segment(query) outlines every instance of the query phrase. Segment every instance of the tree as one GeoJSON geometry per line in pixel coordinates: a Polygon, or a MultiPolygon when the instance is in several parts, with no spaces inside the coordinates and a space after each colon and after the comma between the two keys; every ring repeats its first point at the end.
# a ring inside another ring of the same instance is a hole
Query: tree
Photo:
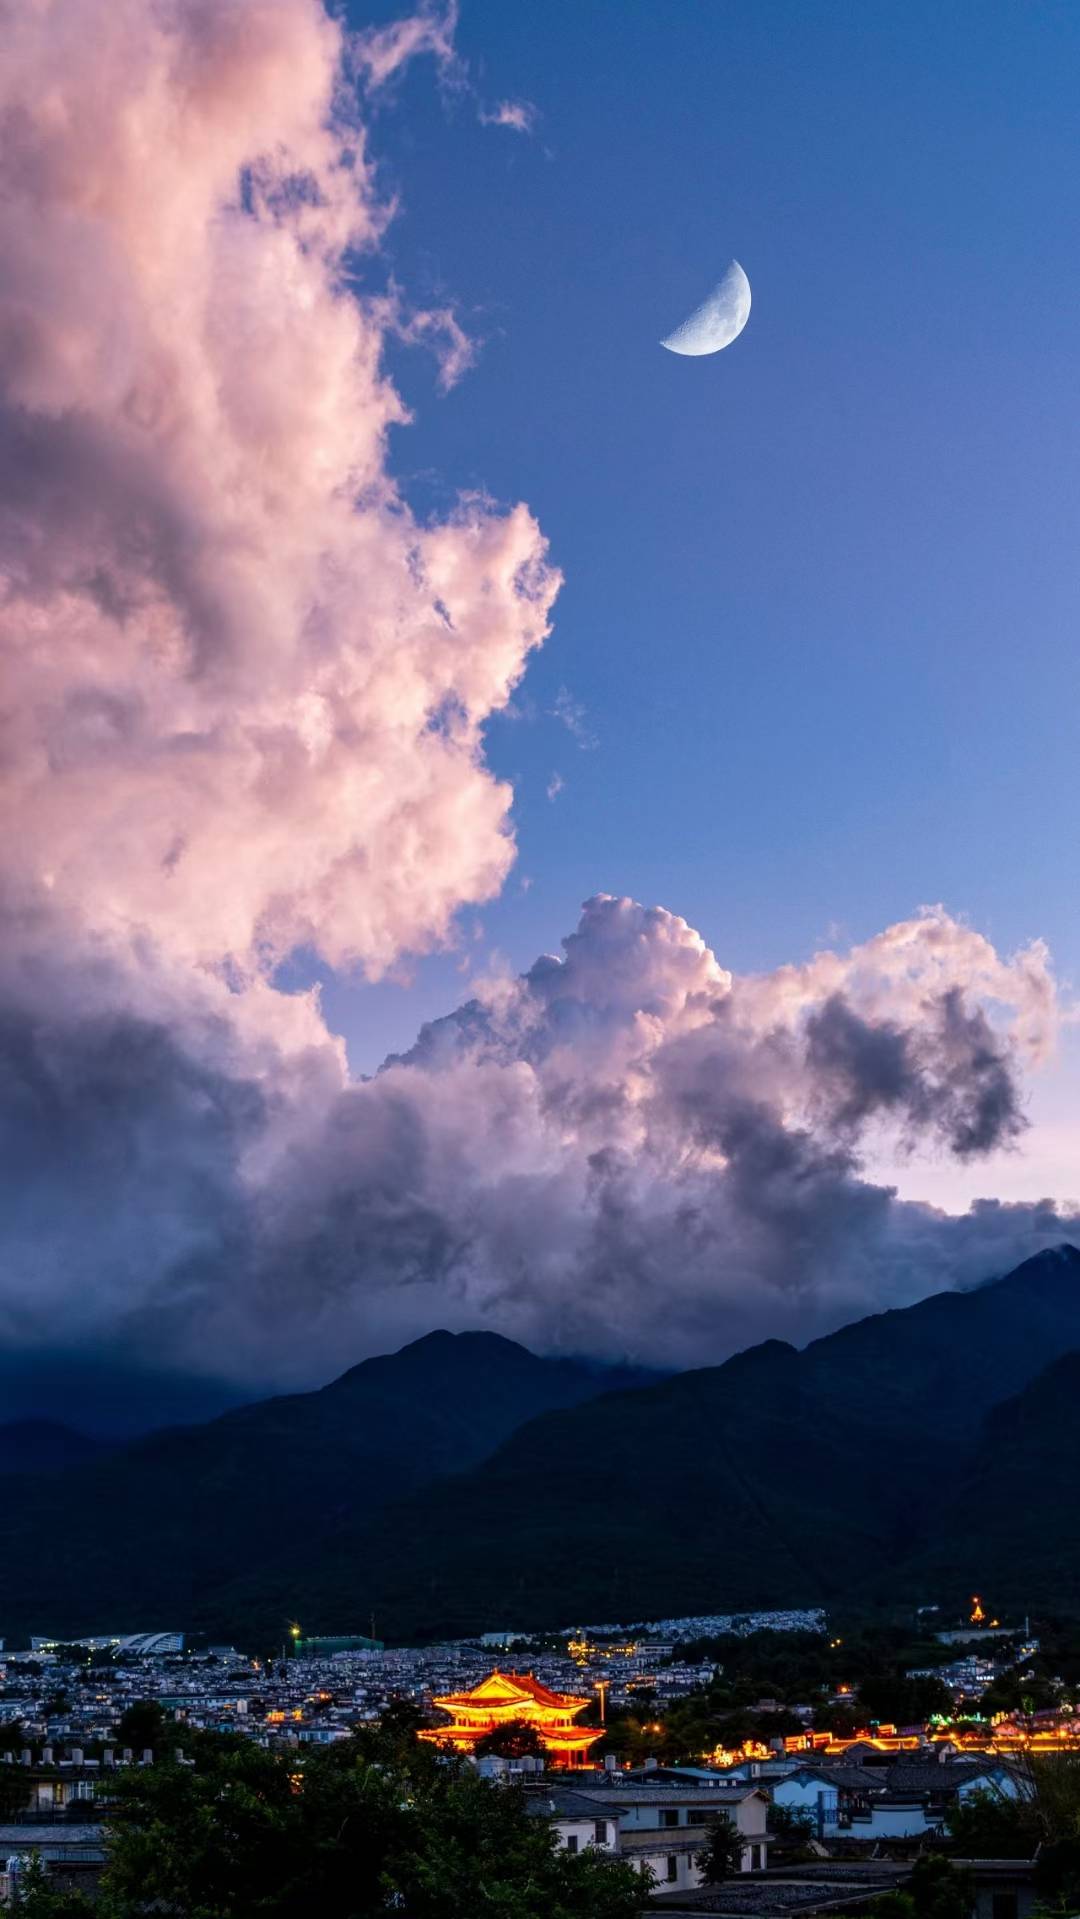
{"type": "Polygon", "coordinates": [[[7,1820],[15,1818],[28,1807],[30,1792],[27,1769],[18,1763],[0,1763],[0,1819],[7,1820]]]}
{"type": "Polygon", "coordinates": [[[807,1808],[791,1807],[771,1802],[768,1811],[768,1828],[771,1833],[783,1838],[808,1839],[814,1836],[815,1824],[813,1815],[807,1808]]]}
{"type": "Polygon", "coordinates": [[[741,1833],[726,1812],[708,1820],[706,1848],[696,1856],[696,1863],[706,1884],[712,1886],[721,1884],[728,1878],[741,1870],[744,1843],[741,1833]]]}
{"type": "Polygon", "coordinates": [[[950,1714],[953,1706],[952,1694],[937,1676],[907,1677],[892,1673],[879,1673],[860,1680],[858,1690],[858,1710],[863,1722],[892,1723],[898,1725],[922,1724],[934,1713],[950,1714]]]}
{"type": "Polygon", "coordinates": [[[150,1910],[206,1919],[373,1919],[397,1910],[413,1919],[455,1919],[472,1912],[513,1919],[632,1919],[640,1904],[642,1881],[630,1865],[593,1849],[574,1856],[558,1848],[548,1817],[531,1811],[523,1789],[485,1781],[468,1763],[401,1735],[401,1727],[373,1727],[305,1756],[270,1753],[230,1734],[192,1740],[193,1767],[162,1764],[123,1775],[116,1783],[120,1804],[112,1835],[98,1919],[134,1919],[150,1910]]]}
{"type": "Polygon", "coordinates": [[[546,1750],[539,1734],[534,1726],[522,1720],[512,1720],[495,1727],[478,1742],[475,1750],[478,1757],[495,1756],[511,1759],[519,1759],[526,1756],[542,1757],[546,1750]]]}
{"type": "Polygon", "coordinates": [[[905,1888],[884,1895],[875,1901],[871,1909],[874,1919],[969,1919],[974,1907],[974,1889],[969,1875],[957,1871],[948,1859],[938,1853],[917,1858],[905,1888]]]}
{"type": "Polygon", "coordinates": [[[90,1919],[95,1907],[81,1893],[51,1886],[49,1872],[36,1852],[18,1874],[11,1904],[21,1919],[90,1919]]]}
{"type": "Polygon", "coordinates": [[[168,1716],[156,1700],[137,1700],[127,1707],[114,1728],[114,1734],[120,1745],[138,1753],[149,1750],[159,1753],[175,1748],[181,1737],[181,1731],[176,1721],[168,1716]]]}
{"type": "Polygon", "coordinates": [[[959,1856],[973,1858],[1030,1858],[1039,1840],[1031,1805],[1025,1798],[980,1789],[953,1805],[946,1811],[946,1823],[954,1849],[959,1856]]]}

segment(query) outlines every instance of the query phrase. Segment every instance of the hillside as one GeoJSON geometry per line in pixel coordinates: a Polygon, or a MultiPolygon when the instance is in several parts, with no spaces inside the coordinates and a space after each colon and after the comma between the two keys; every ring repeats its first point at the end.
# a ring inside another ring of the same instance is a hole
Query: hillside
{"type": "Polygon", "coordinates": [[[1054,1363],[1015,1396],[994,1407],[986,1419],[977,1449],[952,1492],[933,1548],[920,1559],[918,1577],[958,1584],[985,1565],[991,1571],[996,1604],[1022,1612],[1052,1596],[1063,1611],[1080,1609],[1080,1555],[1073,1541],[1075,1490],[1080,1472],[1080,1352],[1073,1351],[1054,1363]]]}
{"type": "MultiPolygon", "coordinates": [[[[373,1605],[393,1633],[460,1632],[508,1618],[521,1625],[826,1601],[883,1594],[903,1564],[913,1588],[920,1578],[918,1557],[955,1525],[955,1494],[977,1464],[985,1416],[1080,1342],[1080,1252],[1064,1247],[1027,1262],[1007,1278],[972,1293],[936,1296],[913,1307],[865,1319],[798,1352],[772,1341],[725,1363],[537,1419],[517,1431],[478,1470],[386,1510],[372,1528],[342,1530],[328,1559],[297,1577],[306,1605],[337,1622],[348,1605],[373,1605]]],[[[964,1588],[976,1567],[985,1581],[999,1577],[1000,1534],[989,1532],[941,1567],[964,1588]]],[[[1042,1594],[1052,1598],[1057,1573],[1047,1562],[1042,1594]]],[[[989,1527],[995,1504],[989,1488],[980,1524],[989,1527]]]]}
{"type": "Polygon", "coordinates": [[[99,1457],[111,1449],[108,1443],[81,1433],[59,1422],[41,1419],[23,1419],[0,1424],[0,1475],[65,1471],[99,1457]]]}
{"type": "Polygon", "coordinates": [[[158,1628],[171,1624],[271,1644],[292,1616],[312,1629],[364,1629],[373,1612],[385,1637],[449,1635],[506,1624],[532,1626],[710,1610],[952,1595],[991,1586],[1002,1603],[1052,1604],[1080,1591],[1080,1556],[1066,1522],[1080,1427],[1074,1394],[1080,1344],[1080,1252],[1068,1246],[1037,1256],[997,1283],[861,1320],[803,1350],[771,1340],[716,1366],[654,1381],[536,1357],[494,1334],[433,1334],[393,1355],[363,1363],[323,1390],[242,1408],[204,1425],[155,1435],[99,1462],[58,1476],[6,1479],[0,1510],[0,1632],[158,1628]]]}
{"type": "Polygon", "coordinates": [[[275,1565],[298,1567],[318,1557],[334,1529],[363,1522],[386,1501],[483,1459],[523,1420],[645,1376],[579,1361],[542,1359],[496,1334],[435,1332],[391,1355],[366,1360],[323,1389],[245,1406],[202,1425],[154,1433],[96,1462],[49,1478],[8,1476],[0,1508],[0,1632],[11,1640],[29,1631],[66,1633],[189,1625],[232,1580],[275,1565]]]}

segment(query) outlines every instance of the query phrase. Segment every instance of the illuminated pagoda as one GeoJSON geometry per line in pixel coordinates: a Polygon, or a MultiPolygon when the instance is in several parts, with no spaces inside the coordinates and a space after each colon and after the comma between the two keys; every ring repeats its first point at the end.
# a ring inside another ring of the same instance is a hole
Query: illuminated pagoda
{"type": "Polygon", "coordinates": [[[451,1716],[451,1724],[419,1731],[420,1739],[450,1746],[460,1753],[472,1752],[478,1742],[497,1728],[513,1722],[526,1723],[536,1731],[552,1764],[563,1767],[586,1764],[588,1748],[602,1737],[602,1727],[576,1727],[574,1720],[590,1703],[589,1697],[556,1692],[541,1684],[532,1674],[506,1673],[495,1670],[470,1691],[436,1697],[433,1703],[451,1716]]]}

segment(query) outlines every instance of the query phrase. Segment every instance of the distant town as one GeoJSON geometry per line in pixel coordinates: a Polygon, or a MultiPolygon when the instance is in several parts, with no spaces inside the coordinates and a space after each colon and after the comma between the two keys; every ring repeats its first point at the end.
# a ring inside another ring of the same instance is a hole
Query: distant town
{"type": "MultiPolygon", "coordinates": [[[[589,1849],[630,1863],[651,1901],[684,1895],[693,1910],[748,1912],[866,1908],[906,1880],[929,1846],[954,1845],[987,1805],[1022,1815],[1031,1765],[1040,1754],[1080,1755],[1080,1627],[996,1617],[974,1596],[965,1618],[926,1608],[906,1622],[840,1627],[820,1609],[709,1614],[632,1623],[582,1622],[536,1636],[506,1628],[466,1640],[394,1649],[367,1635],[322,1636],[288,1621],[279,1644],[256,1654],[229,1644],[188,1644],[182,1631],[87,1636],[73,1643],[35,1634],[26,1647],[0,1651],[0,1901],[18,1904],[29,1871],[91,1900],[106,1864],[111,1810],[137,1775],[192,1769],[206,1740],[278,1756],[295,1768],[312,1755],[391,1725],[443,1764],[452,1754],[492,1790],[514,1789],[564,1853],[589,1849]],[[730,1847],[725,1892],[710,1874],[709,1843],[720,1821],[730,1847]]],[[[1035,1847],[1028,1859],[982,1864],[990,1919],[1023,1919],[1036,1897],[1035,1847]]]]}

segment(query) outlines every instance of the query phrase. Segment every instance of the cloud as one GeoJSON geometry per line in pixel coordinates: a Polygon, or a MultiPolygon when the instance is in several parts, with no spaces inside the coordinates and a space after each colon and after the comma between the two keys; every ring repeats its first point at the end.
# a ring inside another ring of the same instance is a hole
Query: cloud
{"type": "Polygon", "coordinates": [[[458,375],[470,351],[450,313],[389,314],[385,299],[351,298],[346,281],[377,246],[386,216],[374,193],[364,139],[342,87],[343,35],[314,0],[147,5],[147,0],[61,0],[11,18],[0,90],[5,139],[0,229],[7,269],[0,304],[0,633],[9,669],[2,725],[5,805],[24,827],[7,856],[11,875],[119,933],[140,924],[169,950],[249,978],[304,944],[334,964],[381,970],[400,952],[443,941],[459,904],[495,894],[511,865],[510,790],[483,765],[482,726],[505,703],[546,627],[557,581],[530,513],[469,498],[443,523],[418,523],[388,474],[387,434],[407,416],[380,363],[388,326],[442,340],[444,383],[458,375]]]}
{"type": "Polygon", "coordinates": [[[531,135],[539,120],[538,108],[528,101],[506,99],[486,108],[470,77],[468,63],[460,56],[455,39],[459,16],[457,0],[431,0],[412,13],[379,28],[369,27],[353,37],[350,49],[352,66],[372,97],[393,84],[415,58],[432,57],[442,87],[450,94],[465,95],[473,102],[479,123],[531,135]]]}
{"type": "Polygon", "coordinates": [[[352,47],[354,62],[372,90],[378,90],[397,77],[410,62],[418,57],[431,56],[444,79],[458,79],[463,71],[454,40],[458,18],[457,0],[446,0],[446,4],[423,4],[412,14],[398,19],[380,28],[370,27],[355,36],[352,47]]]}
{"type": "MultiPolygon", "coordinates": [[[[485,765],[483,736],[545,636],[559,582],[532,514],[470,494],[443,520],[417,520],[393,480],[389,440],[408,418],[382,363],[388,333],[436,343],[448,384],[470,349],[449,308],[415,313],[376,271],[386,222],[349,73],[380,89],[414,56],[450,61],[452,13],[431,10],[351,42],[315,0],[59,0],[9,13],[0,86],[0,636],[5,662],[0,791],[11,831],[0,846],[0,1327],[7,1352],[44,1371],[57,1346],[207,1378],[309,1380],[434,1324],[492,1324],[540,1345],[698,1361],[772,1331],[803,1337],[856,1312],[986,1276],[1066,1230],[1053,1206],[979,1207],[959,1220],[898,1198],[864,1171],[882,1142],[970,1161],[1021,1136],[1024,1075],[1052,1045],[1056,995],[1040,946],[1009,959],[937,908],[854,948],[756,978],[735,978],[676,914],[598,895],[557,957],[493,982],[366,1083],[353,1080],[315,994],[283,991],[280,967],[300,950],[374,976],[451,937],[459,909],[497,894],[513,861],[509,789],[485,765]]],[[[568,695],[559,715],[576,735],[585,718],[568,695]]]]}
{"type": "Polygon", "coordinates": [[[479,117],[482,124],[507,128],[525,134],[534,133],[539,117],[538,109],[531,102],[520,100],[503,100],[489,110],[480,109],[479,117]]]}
{"type": "Polygon", "coordinates": [[[552,772],[546,787],[546,796],[550,803],[556,800],[565,787],[565,781],[562,775],[557,770],[552,772]]]}
{"type": "Polygon", "coordinates": [[[586,707],[574,698],[564,685],[559,691],[552,709],[552,715],[562,723],[582,750],[593,750],[598,744],[598,739],[588,723],[586,707]]]}

